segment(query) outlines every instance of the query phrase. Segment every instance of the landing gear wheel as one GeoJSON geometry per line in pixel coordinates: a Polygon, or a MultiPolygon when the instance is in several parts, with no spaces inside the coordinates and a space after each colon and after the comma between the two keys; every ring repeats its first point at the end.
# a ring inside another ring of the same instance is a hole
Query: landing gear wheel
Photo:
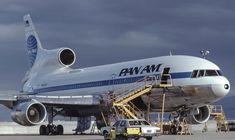
{"type": "Polygon", "coordinates": [[[39,134],[42,135],[46,135],[46,126],[45,125],[41,125],[39,130],[39,134]]]}
{"type": "Polygon", "coordinates": [[[62,125],[58,125],[56,128],[58,136],[59,135],[63,135],[64,129],[62,125]]]}
{"type": "Polygon", "coordinates": [[[49,135],[51,132],[51,125],[47,125],[46,127],[46,131],[45,135],[49,135]]]}
{"type": "Polygon", "coordinates": [[[40,135],[51,135],[49,134],[54,135],[63,135],[64,131],[64,129],[62,125],[58,125],[58,126],[50,124],[46,125],[48,126],[42,125],[41,124],[39,131],[40,135]]]}
{"type": "Polygon", "coordinates": [[[176,135],[177,132],[176,127],[177,126],[172,126],[170,129],[170,134],[176,135]]]}

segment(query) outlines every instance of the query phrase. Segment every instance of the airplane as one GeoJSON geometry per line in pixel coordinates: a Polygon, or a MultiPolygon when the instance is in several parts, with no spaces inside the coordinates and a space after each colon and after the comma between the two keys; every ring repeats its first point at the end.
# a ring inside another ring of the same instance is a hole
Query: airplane
{"type": "MultiPolygon", "coordinates": [[[[31,18],[29,14],[23,17],[25,27],[26,39],[26,43],[29,59],[29,69],[26,73],[22,81],[22,90],[12,95],[0,95],[0,103],[12,110],[11,114],[12,120],[21,125],[26,126],[40,125],[48,118],[48,125],[41,125],[39,131],[40,135],[59,134],[63,134],[64,129],[62,125],[54,125],[53,120],[55,116],[60,115],[78,118],[77,127],[82,130],[88,129],[91,121],[90,116],[95,116],[97,120],[97,125],[99,129],[103,124],[101,112],[108,111],[105,102],[109,94],[117,90],[125,88],[138,81],[146,77],[155,77],[155,81],[166,84],[165,80],[171,80],[171,86],[163,88],[156,87],[151,90],[151,96],[159,96],[165,93],[165,112],[175,112],[180,116],[186,116],[192,123],[197,124],[206,122],[210,116],[210,111],[208,105],[222,98],[228,94],[230,90],[230,84],[226,77],[222,75],[221,69],[214,63],[206,59],[198,57],[182,55],[173,55],[156,57],[138,60],[117,63],[77,69],[70,68],[76,61],[75,52],[69,48],[61,48],[49,50],[43,48],[31,18]]],[[[146,110],[147,99],[148,95],[143,95],[133,100],[134,105],[141,107],[146,110]]],[[[163,99],[151,99],[151,111],[159,111],[163,107],[159,103],[163,99]]]]}

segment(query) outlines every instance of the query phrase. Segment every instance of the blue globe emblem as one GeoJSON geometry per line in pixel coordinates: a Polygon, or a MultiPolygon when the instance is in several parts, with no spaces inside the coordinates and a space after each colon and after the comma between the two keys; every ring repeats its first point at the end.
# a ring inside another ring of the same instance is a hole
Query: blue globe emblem
{"type": "Polygon", "coordinates": [[[30,35],[27,40],[28,53],[29,57],[29,61],[30,67],[32,67],[36,59],[37,53],[37,42],[36,38],[32,35],[30,35]]]}

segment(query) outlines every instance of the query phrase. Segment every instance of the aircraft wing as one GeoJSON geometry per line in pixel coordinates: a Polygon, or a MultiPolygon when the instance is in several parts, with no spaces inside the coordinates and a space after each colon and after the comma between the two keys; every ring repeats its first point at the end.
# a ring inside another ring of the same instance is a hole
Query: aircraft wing
{"type": "Polygon", "coordinates": [[[21,93],[17,91],[0,91],[0,104],[2,104],[12,109],[14,102],[28,100],[34,99],[43,104],[48,105],[76,105],[80,106],[87,105],[100,105],[101,100],[105,100],[102,98],[105,96],[97,95],[89,95],[71,96],[55,96],[37,95],[28,95],[21,93]]]}
{"type": "Polygon", "coordinates": [[[13,106],[14,102],[18,101],[17,100],[17,96],[16,95],[20,96],[18,95],[23,94],[18,91],[10,90],[6,90],[8,91],[0,91],[0,104],[2,104],[9,108],[13,108],[13,106]]]}
{"type": "Polygon", "coordinates": [[[0,101],[3,100],[7,100],[5,101],[10,100],[15,100],[15,96],[17,95],[21,95],[22,93],[18,91],[12,90],[3,90],[5,91],[0,91],[0,101]]]}
{"type": "Polygon", "coordinates": [[[52,96],[36,95],[26,95],[28,96],[23,96],[20,98],[25,98],[34,99],[44,104],[48,104],[61,105],[98,105],[100,104],[101,96],[95,95],[89,95],[73,96],[52,96]]]}

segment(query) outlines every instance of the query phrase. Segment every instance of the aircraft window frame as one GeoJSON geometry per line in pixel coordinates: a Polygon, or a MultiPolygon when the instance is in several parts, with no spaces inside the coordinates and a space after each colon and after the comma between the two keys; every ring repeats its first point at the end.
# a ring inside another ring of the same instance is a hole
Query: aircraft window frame
{"type": "Polygon", "coordinates": [[[205,75],[205,70],[199,70],[197,78],[198,77],[204,77],[205,75]]]}
{"type": "Polygon", "coordinates": [[[191,74],[191,78],[208,77],[213,76],[222,76],[222,74],[221,70],[211,69],[199,69],[197,70],[193,70],[193,72],[191,74]]]}
{"type": "Polygon", "coordinates": [[[198,70],[193,70],[191,77],[192,78],[197,78],[198,72],[198,70]]]}

